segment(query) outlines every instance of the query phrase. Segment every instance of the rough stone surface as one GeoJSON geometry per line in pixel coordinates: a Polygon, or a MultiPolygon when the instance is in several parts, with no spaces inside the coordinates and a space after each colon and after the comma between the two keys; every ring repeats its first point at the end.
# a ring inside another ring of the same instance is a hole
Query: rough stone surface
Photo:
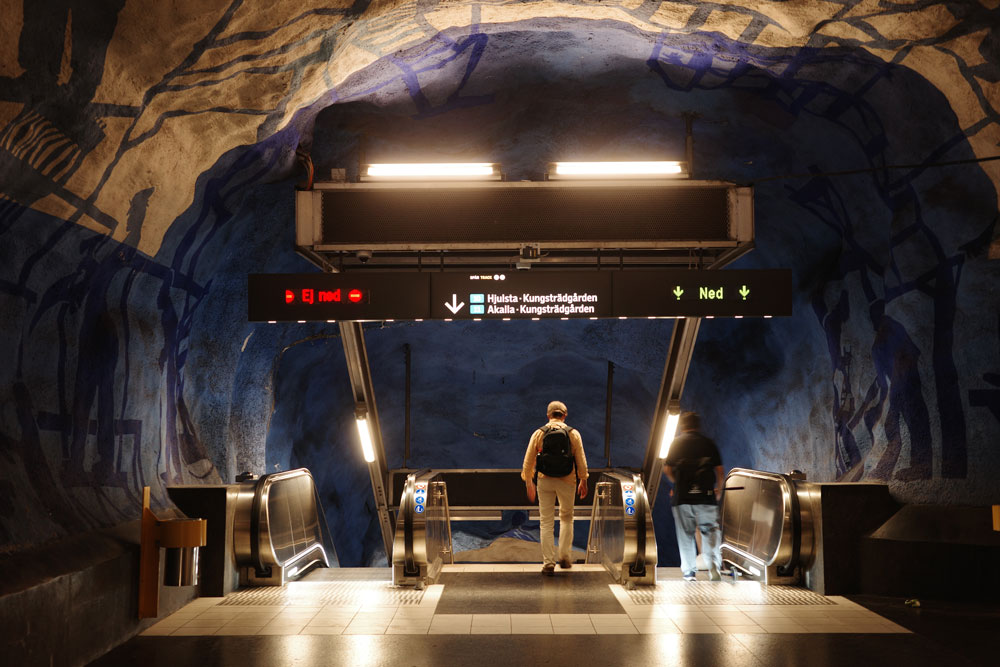
{"type": "MultiPolygon", "coordinates": [[[[980,505],[994,501],[1000,459],[1000,266],[988,253],[995,242],[1000,161],[933,166],[991,156],[1000,140],[1000,10],[995,3],[661,2],[272,2],[9,2],[0,16],[0,322],[5,356],[0,368],[0,550],[6,553],[136,517],[141,486],[152,486],[155,507],[166,506],[165,484],[232,481],[235,473],[307,465],[320,485],[341,563],[349,567],[383,559],[365,468],[356,445],[342,351],[330,325],[253,325],[245,322],[245,273],[312,270],[293,250],[294,150],[309,149],[319,168],[343,167],[355,175],[360,152],[377,159],[494,159],[514,178],[537,178],[553,158],[677,157],[683,149],[683,112],[695,112],[695,176],[755,183],[757,248],[739,268],[791,267],[795,281],[795,315],[781,320],[704,321],[682,404],[701,413],[728,466],[805,470],[811,480],[886,480],[901,500],[980,505]]],[[[367,336],[391,465],[401,464],[402,344],[414,349],[414,465],[516,467],[544,403],[557,396],[568,403],[593,460],[601,459],[606,361],[616,363],[612,450],[616,465],[638,465],[646,445],[670,324],[616,321],[592,323],[398,324],[369,328],[367,336]]],[[[653,508],[663,565],[675,558],[669,509],[653,508]]]]}

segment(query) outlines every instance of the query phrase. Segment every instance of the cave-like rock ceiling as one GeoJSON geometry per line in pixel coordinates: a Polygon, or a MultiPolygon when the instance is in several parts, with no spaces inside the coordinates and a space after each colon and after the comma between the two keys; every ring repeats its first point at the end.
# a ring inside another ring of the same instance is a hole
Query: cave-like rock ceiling
{"type": "MultiPolygon", "coordinates": [[[[709,58],[718,77],[752,66],[777,79],[793,76],[798,51],[827,50],[848,71],[853,59],[869,56],[913,70],[943,92],[977,156],[993,154],[1000,139],[997,111],[1000,88],[995,76],[997,2],[788,1],[652,2],[638,0],[506,1],[243,2],[228,0],[192,0],[167,3],[136,0],[91,3],[53,0],[29,3],[6,2],[0,32],[0,126],[5,127],[2,146],[40,172],[6,176],[6,197],[119,239],[126,238],[128,210],[134,194],[153,187],[138,249],[154,256],[168,227],[193,201],[196,179],[232,148],[257,142],[290,126],[305,112],[368,95],[404,73],[415,107],[432,103],[420,89],[433,89],[436,74],[454,75],[443,65],[458,56],[465,63],[494,36],[514,32],[553,34],[548,54],[544,39],[519,52],[520,41],[505,42],[510,67],[529,67],[532,60],[572,55],[565,41],[592,42],[591,50],[613,54],[619,46],[631,56],[641,42],[649,59],[676,62],[709,58]],[[40,135],[61,141],[49,150],[37,150],[40,135]]],[[[911,102],[900,103],[899,115],[906,117],[911,102]]],[[[1000,169],[986,167],[996,184],[1000,169]]]]}

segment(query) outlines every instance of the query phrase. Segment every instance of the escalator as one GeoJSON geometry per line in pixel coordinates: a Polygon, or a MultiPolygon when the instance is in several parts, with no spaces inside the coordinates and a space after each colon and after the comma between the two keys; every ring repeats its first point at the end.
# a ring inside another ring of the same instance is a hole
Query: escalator
{"type": "Polygon", "coordinates": [[[745,577],[765,583],[801,583],[805,572],[814,561],[816,536],[813,519],[819,515],[819,485],[800,479],[795,475],[734,468],[727,476],[721,510],[722,542],[721,549],[723,561],[745,577]]]}
{"type": "Polygon", "coordinates": [[[650,504],[640,475],[626,470],[611,470],[602,473],[596,487],[587,550],[587,563],[600,563],[617,582],[632,589],[637,585],[656,585],[657,551],[650,504]]]}
{"type": "Polygon", "coordinates": [[[336,558],[327,528],[324,533],[325,524],[314,480],[308,469],[302,468],[262,476],[256,479],[241,482],[237,490],[233,523],[233,548],[235,561],[240,570],[240,585],[281,585],[317,566],[329,567],[336,558]]]}
{"type": "MultiPolygon", "coordinates": [[[[454,562],[451,537],[451,522],[465,520],[499,520],[504,510],[523,510],[532,519],[537,519],[537,505],[528,505],[518,470],[423,470],[415,472],[394,471],[391,486],[399,491],[393,494],[398,512],[392,552],[393,581],[396,585],[421,587],[436,582],[443,565],[454,562]]],[[[650,506],[640,475],[626,469],[592,471],[590,480],[599,479],[588,494],[592,501],[577,499],[574,520],[591,520],[586,562],[602,564],[615,581],[629,587],[655,584],[657,555],[650,506]]]]}

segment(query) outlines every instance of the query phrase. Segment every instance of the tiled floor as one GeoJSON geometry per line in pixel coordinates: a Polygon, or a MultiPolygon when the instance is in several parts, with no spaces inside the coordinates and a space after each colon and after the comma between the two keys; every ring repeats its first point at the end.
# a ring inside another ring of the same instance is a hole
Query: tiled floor
{"type": "MultiPolygon", "coordinates": [[[[372,582],[372,590],[355,590],[353,598],[331,598],[331,578],[321,581],[291,582],[280,604],[253,605],[252,593],[241,593],[240,604],[224,603],[225,598],[201,598],[145,630],[143,636],[218,635],[517,635],[719,634],[832,633],[908,633],[906,629],[842,597],[827,597],[824,604],[639,604],[618,584],[607,583],[621,607],[621,613],[527,614],[466,613],[435,613],[444,586],[430,585],[421,597],[393,603],[381,588],[389,589],[389,582],[372,582]]],[[[461,564],[446,567],[446,572],[487,572],[524,573],[526,587],[538,586],[538,565],[493,565],[461,564]]],[[[723,582],[699,585],[699,600],[717,588],[720,600],[732,599],[733,586],[758,587],[754,582],[723,582]]],[[[658,579],[665,588],[681,578],[675,568],[658,570],[658,579]]],[[[558,576],[572,577],[575,572],[604,571],[600,566],[578,566],[571,572],[560,572],[558,576]]]]}

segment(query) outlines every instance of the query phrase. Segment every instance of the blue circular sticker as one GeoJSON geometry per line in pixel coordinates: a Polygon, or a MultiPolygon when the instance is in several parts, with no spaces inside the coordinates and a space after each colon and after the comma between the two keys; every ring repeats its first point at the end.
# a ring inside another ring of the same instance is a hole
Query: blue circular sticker
{"type": "Polygon", "coordinates": [[[423,505],[419,504],[415,506],[415,512],[418,514],[423,513],[425,509],[423,505]]]}
{"type": "Polygon", "coordinates": [[[625,499],[625,503],[628,505],[634,505],[635,500],[631,497],[629,497],[625,499]]]}
{"type": "Polygon", "coordinates": [[[627,507],[625,510],[627,515],[633,515],[635,512],[635,508],[633,507],[627,507]]]}
{"type": "Polygon", "coordinates": [[[416,496],[415,501],[419,506],[419,504],[423,504],[425,502],[425,498],[421,496],[416,496]]]}

